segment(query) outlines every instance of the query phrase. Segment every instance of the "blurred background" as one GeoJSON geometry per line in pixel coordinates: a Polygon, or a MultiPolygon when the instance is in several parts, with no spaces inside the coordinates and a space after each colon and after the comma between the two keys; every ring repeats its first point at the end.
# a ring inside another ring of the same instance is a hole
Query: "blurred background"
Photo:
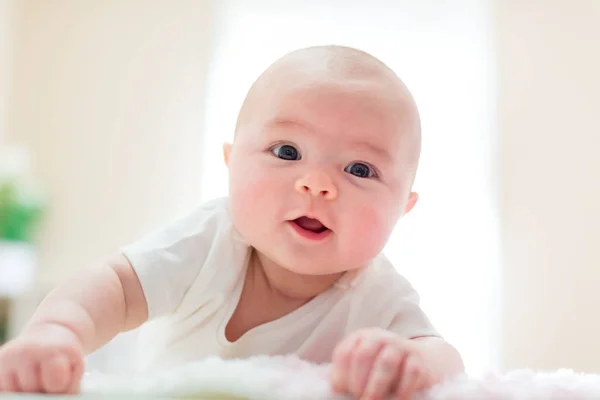
{"type": "MultiPolygon", "coordinates": [[[[600,373],[600,291],[600,113],[600,0],[379,0],[375,1],[155,0],[0,0],[0,336],[4,341],[16,334],[47,291],[75,271],[93,266],[145,232],[188,212],[202,201],[227,194],[226,172],[221,160],[221,143],[231,139],[238,109],[249,86],[265,67],[286,52],[305,46],[332,43],[358,47],[380,58],[396,71],[413,92],[422,113],[424,140],[422,162],[415,188],[422,196],[418,207],[399,224],[385,252],[419,290],[424,308],[440,331],[459,348],[471,373],[519,368],[553,369],[564,368],[600,373]]],[[[95,358],[97,365],[113,362],[106,356],[95,358]]]]}

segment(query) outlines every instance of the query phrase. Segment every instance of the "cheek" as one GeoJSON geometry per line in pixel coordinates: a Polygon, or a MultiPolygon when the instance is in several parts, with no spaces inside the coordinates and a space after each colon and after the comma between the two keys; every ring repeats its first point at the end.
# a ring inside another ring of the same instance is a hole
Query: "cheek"
{"type": "Polygon", "coordinates": [[[380,251],[384,244],[386,235],[387,228],[379,213],[370,208],[366,208],[361,209],[357,209],[356,218],[352,219],[352,224],[348,228],[352,235],[351,245],[355,252],[363,255],[356,254],[356,257],[362,258],[366,257],[369,258],[376,255],[380,251]]]}
{"type": "Polygon", "coordinates": [[[281,207],[277,200],[282,198],[275,195],[282,190],[281,179],[277,177],[277,171],[267,171],[259,165],[248,163],[231,163],[230,168],[230,181],[229,187],[232,217],[236,226],[245,237],[254,236],[266,228],[265,221],[269,220],[281,207]]]}
{"type": "Polygon", "coordinates": [[[236,165],[232,165],[230,169],[230,192],[232,196],[243,203],[250,204],[257,204],[272,203],[274,199],[274,194],[281,190],[282,183],[276,171],[270,171],[263,167],[252,163],[241,163],[236,165]]]}
{"type": "MultiPolygon", "coordinates": [[[[353,211],[353,216],[348,219],[347,231],[350,236],[347,245],[350,247],[348,251],[354,258],[363,262],[371,259],[379,254],[384,248],[397,220],[397,207],[383,205],[387,202],[375,202],[371,201],[369,206],[356,206],[353,211]]],[[[368,201],[363,204],[369,204],[368,201]]]]}

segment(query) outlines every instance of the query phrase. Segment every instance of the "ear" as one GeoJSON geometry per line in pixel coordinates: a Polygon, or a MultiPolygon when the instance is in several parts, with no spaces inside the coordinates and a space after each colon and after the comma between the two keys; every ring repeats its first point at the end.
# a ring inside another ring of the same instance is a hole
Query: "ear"
{"type": "Polygon", "coordinates": [[[409,194],[409,198],[404,210],[404,214],[406,214],[412,210],[416,204],[418,200],[419,196],[418,193],[414,192],[412,192],[409,194]]]}
{"type": "Polygon", "coordinates": [[[232,147],[233,146],[229,143],[224,143],[223,146],[223,156],[225,164],[227,167],[229,165],[230,155],[232,147]]]}

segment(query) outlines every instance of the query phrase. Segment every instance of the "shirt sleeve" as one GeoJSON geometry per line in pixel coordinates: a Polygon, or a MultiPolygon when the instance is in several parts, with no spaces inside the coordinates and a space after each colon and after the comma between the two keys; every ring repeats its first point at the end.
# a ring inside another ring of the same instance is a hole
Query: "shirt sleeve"
{"type": "Polygon", "coordinates": [[[200,272],[218,236],[227,224],[227,213],[225,200],[220,200],[207,203],[186,216],[164,227],[145,236],[121,249],[123,255],[128,259],[139,279],[148,305],[149,319],[153,319],[173,313],[200,272]]]}
{"type": "Polygon", "coordinates": [[[372,276],[373,287],[377,289],[372,291],[372,299],[381,299],[375,302],[380,306],[385,328],[407,339],[432,336],[436,337],[440,336],[430,320],[420,305],[420,296],[411,283],[401,274],[397,270],[385,256],[381,256],[376,261],[376,268],[372,276]]]}
{"type": "Polygon", "coordinates": [[[393,332],[407,339],[413,339],[421,337],[427,337],[431,336],[436,337],[440,336],[427,316],[420,306],[420,298],[417,292],[406,282],[401,291],[400,295],[394,302],[394,306],[395,312],[392,318],[391,323],[388,329],[393,332]]]}

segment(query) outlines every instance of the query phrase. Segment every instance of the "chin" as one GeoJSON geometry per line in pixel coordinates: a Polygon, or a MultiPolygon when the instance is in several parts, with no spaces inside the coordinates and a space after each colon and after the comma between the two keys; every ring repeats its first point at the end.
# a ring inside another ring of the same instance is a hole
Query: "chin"
{"type": "Polygon", "coordinates": [[[290,263],[279,263],[283,268],[291,272],[299,275],[312,276],[323,276],[335,274],[345,271],[343,268],[332,268],[333,266],[337,266],[340,264],[332,263],[315,262],[305,261],[300,262],[290,263]]]}

